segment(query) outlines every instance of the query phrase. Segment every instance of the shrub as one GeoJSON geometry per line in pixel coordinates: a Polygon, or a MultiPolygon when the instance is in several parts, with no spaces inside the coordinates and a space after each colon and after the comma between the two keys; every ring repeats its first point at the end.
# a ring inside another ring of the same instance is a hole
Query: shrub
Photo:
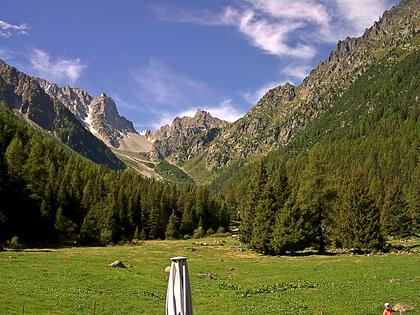
{"type": "Polygon", "coordinates": [[[15,237],[14,235],[10,241],[10,247],[14,249],[20,249],[24,248],[24,244],[19,237],[15,235],[15,237]]]}
{"type": "Polygon", "coordinates": [[[226,233],[225,232],[225,228],[224,227],[220,227],[217,229],[217,233],[220,234],[226,233]]]}
{"type": "Polygon", "coordinates": [[[194,230],[194,233],[193,238],[201,238],[205,236],[206,234],[204,228],[201,226],[198,227],[198,228],[194,230]]]}

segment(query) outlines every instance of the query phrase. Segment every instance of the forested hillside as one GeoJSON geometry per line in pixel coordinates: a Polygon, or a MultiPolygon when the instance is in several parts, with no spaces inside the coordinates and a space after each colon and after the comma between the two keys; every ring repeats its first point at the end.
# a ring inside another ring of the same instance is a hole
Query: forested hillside
{"type": "Polygon", "coordinates": [[[73,242],[92,244],[98,243],[105,244],[126,240],[141,239],[175,238],[196,234],[202,235],[209,230],[214,231],[229,224],[229,216],[219,202],[212,198],[205,187],[176,186],[143,178],[129,170],[114,171],[94,163],[75,153],[44,131],[32,127],[8,110],[4,104],[0,104],[0,245],[12,239],[29,244],[58,242],[62,243],[73,242]]]}
{"type": "Polygon", "coordinates": [[[278,253],[302,249],[308,246],[314,246],[322,252],[327,244],[362,249],[382,248],[384,238],[391,236],[402,237],[420,233],[420,55],[418,51],[409,54],[402,50],[394,50],[379,64],[371,67],[369,71],[358,79],[346,93],[335,98],[333,106],[310,124],[284,149],[269,153],[266,157],[242,161],[233,166],[213,183],[213,190],[222,190],[232,211],[239,209],[237,216],[241,221],[242,239],[260,252],[278,253]]]}

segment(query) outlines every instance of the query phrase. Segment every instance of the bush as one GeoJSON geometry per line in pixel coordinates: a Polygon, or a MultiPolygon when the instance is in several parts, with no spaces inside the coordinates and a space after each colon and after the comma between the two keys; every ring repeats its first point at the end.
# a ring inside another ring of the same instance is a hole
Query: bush
{"type": "Polygon", "coordinates": [[[24,244],[19,237],[15,235],[15,237],[14,235],[10,241],[10,247],[14,249],[20,249],[24,248],[24,244]]]}
{"type": "Polygon", "coordinates": [[[201,238],[205,236],[206,234],[204,228],[201,226],[198,227],[198,228],[194,230],[194,233],[193,238],[201,238]]]}
{"type": "Polygon", "coordinates": [[[206,234],[209,235],[213,235],[215,232],[213,228],[210,228],[208,229],[206,234]]]}

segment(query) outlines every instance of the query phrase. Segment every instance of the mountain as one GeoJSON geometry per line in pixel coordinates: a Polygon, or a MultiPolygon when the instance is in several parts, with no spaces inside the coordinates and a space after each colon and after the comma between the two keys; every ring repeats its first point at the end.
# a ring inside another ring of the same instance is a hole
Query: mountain
{"type": "Polygon", "coordinates": [[[153,148],[149,155],[152,160],[160,160],[168,158],[175,163],[179,163],[190,159],[200,154],[213,139],[219,134],[222,129],[227,127],[229,123],[214,117],[209,113],[199,109],[193,117],[176,117],[171,125],[166,125],[155,131],[147,131],[145,135],[147,140],[153,142],[153,148]]]}
{"type": "Polygon", "coordinates": [[[159,179],[192,183],[192,178],[176,165],[201,153],[228,123],[213,117],[207,112],[199,110],[194,117],[176,117],[171,126],[167,125],[156,131],[147,131],[145,135],[140,134],[135,130],[133,123],[118,113],[117,106],[113,99],[104,93],[94,97],[90,95],[84,90],[66,85],[62,87],[43,79],[30,77],[1,61],[0,66],[0,79],[1,87],[0,100],[4,100],[7,105],[17,113],[21,114],[29,122],[41,128],[54,133],[60,140],[76,151],[95,162],[115,168],[120,168],[124,166],[120,159],[128,166],[144,176],[159,179]],[[161,163],[166,159],[171,163],[161,163]]]}
{"type": "Polygon", "coordinates": [[[116,104],[112,98],[103,93],[95,97],[90,96],[87,92],[77,88],[73,88],[69,86],[60,87],[45,80],[41,79],[36,79],[40,86],[52,99],[60,102],[68,109],[72,112],[75,117],[94,135],[110,147],[115,149],[128,150],[134,152],[146,152],[150,150],[151,146],[142,135],[138,134],[133,125],[133,123],[124,117],[119,115],[116,104]]]}
{"type": "Polygon", "coordinates": [[[86,130],[84,125],[72,114],[72,112],[59,101],[50,97],[41,87],[37,80],[19,71],[0,60],[0,101],[2,101],[13,111],[21,115],[30,123],[52,133],[64,143],[77,152],[97,163],[106,165],[111,168],[123,168],[124,164],[117,158],[113,154],[106,145],[86,130]]]}
{"type": "Polygon", "coordinates": [[[298,87],[288,84],[269,90],[245,116],[223,130],[212,142],[207,150],[199,158],[201,167],[211,171],[220,169],[227,165],[256,154],[264,154],[268,152],[288,145],[290,141],[329,108],[334,105],[334,101],[345,93],[360,76],[373,66],[385,61],[392,61],[394,57],[389,53],[398,48],[408,53],[418,49],[419,13],[419,0],[405,0],[399,5],[384,13],[381,19],[370,28],[359,38],[348,38],[338,42],[337,46],[331,53],[327,60],[320,63],[298,87]]]}

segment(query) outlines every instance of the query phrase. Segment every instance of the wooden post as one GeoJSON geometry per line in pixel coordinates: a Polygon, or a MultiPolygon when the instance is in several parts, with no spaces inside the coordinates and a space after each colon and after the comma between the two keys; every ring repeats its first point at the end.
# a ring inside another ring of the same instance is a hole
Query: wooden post
{"type": "Polygon", "coordinates": [[[94,301],[93,308],[93,315],[96,315],[96,301],[94,301]]]}
{"type": "Polygon", "coordinates": [[[25,307],[26,306],[22,305],[22,315],[26,314],[25,313],[25,307]]]}
{"type": "Polygon", "coordinates": [[[324,315],[324,313],[322,309],[321,311],[321,315],[324,315]]]}

